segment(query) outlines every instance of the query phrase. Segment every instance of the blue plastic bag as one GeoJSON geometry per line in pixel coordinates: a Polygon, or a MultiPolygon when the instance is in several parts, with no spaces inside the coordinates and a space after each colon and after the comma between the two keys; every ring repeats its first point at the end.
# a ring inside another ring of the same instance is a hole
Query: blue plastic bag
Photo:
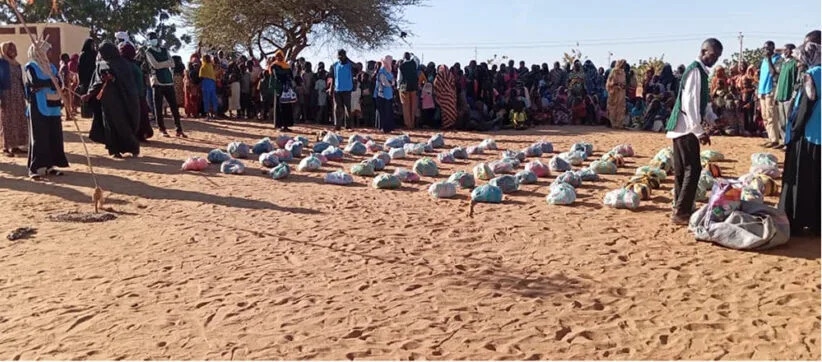
{"type": "Polygon", "coordinates": [[[443,134],[441,133],[437,133],[430,138],[428,142],[429,145],[434,148],[441,148],[445,147],[445,143],[443,134]]]}
{"type": "Polygon", "coordinates": [[[413,168],[416,173],[422,176],[431,177],[435,177],[439,175],[439,171],[436,162],[431,159],[427,157],[418,160],[414,163],[413,168]]]}
{"type": "Polygon", "coordinates": [[[271,151],[275,148],[271,141],[268,137],[262,139],[256,143],[252,147],[252,152],[256,155],[260,155],[271,151]]]}
{"type": "Polygon", "coordinates": [[[345,149],[345,151],[353,155],[359,156],[364,155],[367,153],[367,149],[365,145],[363,143],[356,141],[352,142],[354,143],[349,143],[345,149]]]}
{"type": "Polygon", "coordinates": [[[498,203],[502,202],[503,196],[503,192],[499,187],[488,184],[479,186],[472,191],[471,196],[472,201],[482,203],[498,203]]]}
{"type": "Polygon", "coordinates": [[[372,186],[377,189],[395,189],[401,187],[401,182],[400,178],[392,174],[382,173],[373,179],[372,186]]]}
{"type": "Polygon", "coordinates": [[[533,184],[537,182],[538,182],[538,178],[536,174],[534,172],[527,170],[523,170],[518,172],[515,176],[519,184],[533,184]]]}
{"type": "Polygon", "coordinates": [[[221,164],[220,171],[225,174],[243,174],[245,169],[244,164],[240,161],[235,159],[231,159],[226,161],[221,164]]]}
{"type": "Polygon", "coordinates": [[[467,159],[468,155],[467,150],[462,147],[456,147],[452,149],[451,149],[450,153],[457,159],[467,159]]]}
{"type": "Polygon", "coordinates": [[[280,163],[280,164],[273,168],[269,171],[269,174],[273,179],[278,180],[286,178],[290,173],[290,167],[285,163],[280,163]]]}
{"type": "Polygon", "coordinates": [[[274,152],[268,152],[264,153],[259,156],[259,160],[260,164],[264,167],[272,168],[280,164],[279,159],[279,158],[275,156],[274,152]]]}
{"type": "Polygon", "coordinates": [[[234,158],[247,158],[250,153],[250,149],[248,145],[242,142],[232,142],[228,144],[227,149],[228,153],[234,158]]]}
{"type": "Polygon", "coordinates": [[[338,148],[334,146],[332,146],[322,151],[322,153],[321,154],[326,157],[329,161],[338,161],[343,159],[344,155],[343,156],[343,151],[338,148]]]}
{"type": "Polygon", "coordinates": [[[517,192],[519,188],[519,185],[515,176],[509,175],[504,175],[495,178],[489,181],[489,184],[500,188],[504,194],[517,192]]]}
{"type": "Polygon", "coordinates": [[[576,192],[573,186],[563,182],[559,182],[552,185],[549,189],[549,193],[546,197],[546,203],[553,205],[569,205],[574,203],[576,198],[576,192]]]}
{"type": "Polygon", "coordinates": [[[226,152],[219,149],[214,149],[208,152],[207,158],[208,162],[214,164],[221,163],[231,159],[231,156],[226,152]]]}
{"type": "Polygon", "coordinates": [[[322,142],[317,142],[313,147],[313,152],[316,153],[320,153],[324,151],[326,149],[332,146],[332,145],[326,142],[324,142],[320,141],[322,142]]]}
{"type": "Polygon", "coordinates": [[[464,189],[469,189],[475,187],[475,180],[473,175],[464,171],[457,171],[448,178],[448,182],[452,182],[455,183],[464,189]]]}

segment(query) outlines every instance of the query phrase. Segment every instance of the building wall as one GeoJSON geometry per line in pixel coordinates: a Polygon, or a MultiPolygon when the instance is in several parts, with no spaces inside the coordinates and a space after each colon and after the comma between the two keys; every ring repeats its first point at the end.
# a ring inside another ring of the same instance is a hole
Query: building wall
{"type": "MultiPolygon", "coordinates": [[[[47,24],[40,23],[36,24],[28,24],[34,35],[38,37],[42,35],[45,28],[54,28],[58,29],[60,38],[59,44],[55,44],[54,39],[49,39],[52,44],[52,53],[49,58],[55,65],[59,65],[59,57],[61,53],[75,54],[80,52],[83,43],[90,33],[88,28],[62,23],[49,23],[47,24]]],[[[13,41],[17,47],[18,51],[18,61],[24,63],[30,60],[27,55],[29,47],[31,43],[29,37],[21,25],[18,24],[0,25],[0,42],[13,41]]]]}

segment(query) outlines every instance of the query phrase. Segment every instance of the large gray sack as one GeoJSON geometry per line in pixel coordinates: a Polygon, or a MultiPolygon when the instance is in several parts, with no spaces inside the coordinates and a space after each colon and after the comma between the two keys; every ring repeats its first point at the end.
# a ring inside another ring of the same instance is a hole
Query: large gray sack
{"type": "Polygon", "coordinates": [[[762,250],[772,248],[787,243],[790,238],[790,224],[785,212],[759,203],[742,201],[739,209],[730,213],[726,220],[720,222],[710,221],[711,211],[708,204],[704,206],[691,216],[689,224],[689,229],[694,235],[697,240],[712,242],[728,248],[740,250],[762,250]]]}

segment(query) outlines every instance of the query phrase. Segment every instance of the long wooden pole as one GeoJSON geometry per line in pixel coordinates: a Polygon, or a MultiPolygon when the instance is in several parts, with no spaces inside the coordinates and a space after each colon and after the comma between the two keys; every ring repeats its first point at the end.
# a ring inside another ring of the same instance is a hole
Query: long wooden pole
{"type": "MultiPolygon", "coordinates": [[[[35,59],[33,59],[47,73],[54,87],[61,95],[64,105],[70,104],[66,96],[62,91],[59,83],[51,70],[51,65],[44,53],[39,49],[36,38],[31,32],[23,16],[17,8],[15,0],[7,0],[9,6],[15,13],[20,23],[30,39],[31,43],[35,48],[35,59]]],[[[96,213],[99,211],[98,208],[102,203],[102,190],[99,186],[98,181],[95,174],[86,142],[78,123],[76,119],[72,119],[74,125],[78,136],[80,138],[85,154],[88,168],[90,172],[95,189],[92,199],[96,213]]]]}

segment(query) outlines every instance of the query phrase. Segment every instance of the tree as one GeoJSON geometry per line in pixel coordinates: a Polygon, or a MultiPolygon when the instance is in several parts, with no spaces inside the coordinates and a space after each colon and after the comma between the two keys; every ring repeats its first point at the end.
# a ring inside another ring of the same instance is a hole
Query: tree
{"type": "Polygon", "coordinates": [[[499,56],[496,54],[491,58],[489,58],[486,62],[489,67],[496,64],[501,63],[499,64],[503,64],[510,58],[506,55],[499,56]]]}
{"type": "MultiPolygon", "coordinates": [[[[756,49],[744,49],[742,58],[745,63],[749,66],[754,66],[757,70],[761,65],[761,63],[764,57],[764,50],[760,48],[756,49]]],[[[734,66],[738,65],[739,57],[739,53],[737,52],[732,54],[730,59],[725,59],[722,64],[726,67],[734,66]]]]}
{"type": "MultiPolygon", "coordinates": [[[[172,51],[176,51],[182,44],[192,41],[189,35],[176,36],[176,24],[168,22],[172,16],[180,14],[181,0],[61,0],[57,5],[57,11],[53,11],[52,1],[15,1],[18,9],[23,15],[25,21],[29,23],[39,23],[51,20],[87,27],[91,30],[90,36],[96,39],[113,39],[114,32],[121,31],[127,31],[131,34],[145,34],[154,30],[172,51]]],[[[0,7],[0,21],[7,23],[19,23],[13,10],[6,5],[0,7]]]]}
{"type": "Polygon", "coordinates": [[[403,11],[404,7],[420,5],[424,0],[263,0],[252,2],[237,0],[192,0],[190,10],[185,15],[200,41],[209,47],[248,52],[253,58],[258,51],[261,59],[277,50],[283,50],[287,59],[295,59],[306,47],[323,42],[331,42],[360,49],[373,50],[391,43],[398,36],[407,35],[400,27],[404,24],[403,11]]]}
{"type": "Polygon", "coordinates": [[[575,61],[580,60],[586,60],[587,56],[583,57],[582,51],[578,49],[580,48],[572,48],[569,53],[567,52],[563,53],[563,60],[564,64],[573,64],[575,61]]]}
{"type": "Polygon", "coordinates": [[[651,57],[646,60],[641,60],[637,63],[632,65],[632,67],[639,83],[643,83],[646,72],[650,69],[654,69],[654,75],[660,75],[661,71],[665,64],[664,59],[664,55],[657,57],[651,57]]]}

